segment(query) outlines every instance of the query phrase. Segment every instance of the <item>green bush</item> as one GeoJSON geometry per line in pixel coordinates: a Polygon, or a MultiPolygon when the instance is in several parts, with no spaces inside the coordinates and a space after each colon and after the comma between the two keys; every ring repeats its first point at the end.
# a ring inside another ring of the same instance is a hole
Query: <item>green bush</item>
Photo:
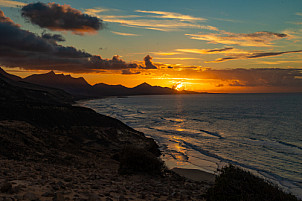
{"type": "Polygon", "coordinates": [[[208,201],[297,201],[298,199],[294,196],[288,193],[284,192],[276,186],[271,184],[264,180],[250,173],[232,165],[230,165],[220,169],[221,173],[216,177],[215,183],[212,187],[208,189],[205,196],[208,201]]]}
{"type": "Polygon", "coordinates": [[[126,146],[122,151],[120,154],[119,159],[120,162],[119,171],[120,174],[130,174],[141,173],[153,175],[161,175],[164,169],[164,163],[153,154],[143,149],[140,149],[133,146],[126,146]]]}

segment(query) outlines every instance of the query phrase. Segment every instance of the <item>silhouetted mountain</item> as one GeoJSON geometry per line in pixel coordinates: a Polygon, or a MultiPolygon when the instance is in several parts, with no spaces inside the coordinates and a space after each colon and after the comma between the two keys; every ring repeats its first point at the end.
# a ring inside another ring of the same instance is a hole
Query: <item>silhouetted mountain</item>
{"type": "Polygon", "coordinates": [[[7,73],[1,69],[0,78],[0,101],[19,102],[35,102],[53,104],[59,104],[68,103],[72,102],[73,98],[71,95],[60,89],[50,88],[21,81],[17,81],[22,79],[18,77],[7,73]]]}
{"type": "Polygon", "coordinates": [[[126,87],[121,85],[110,85],[102,83],[98,83],[100,84],[95,84],[93,87],[94,94],[98,96],[120,96],[129,95],[129,88],[126,87]]]}
{"type": "Polygon", "coordinates": [[[4,75],[3,76],[15,81],[21,81],[22,79],[22,78],[15,75],[10,74],[5,71],[0,67],[0,75],[4,75]]]}
{"type": "Polygon", "coordinates": [[[52,71],[49,72],[45,74],[35,74],[24,78],[24,81],[32,83],[50,87],[61,89],[69,93],[74,95],[89,96],[94,96],[91,93],[92,86],[86,82],[86,81],[83,77],[75,78],[69,75],[60,74],[56,74],[52,71]]]}
{"type": "Polygon", "coordinates": [[[153,86],[152,86],[147,83],[143,83],[135,87],[130,90],[131,91],[131,95],[153,95],[170,94],[176,94],[177,92],[177,91],[167,87],[153,86]]]}
{"type": "Polygon", "coordinates": [[[165,87],[156,86],[152,86],[147,83],[143,83],[137,86],[132,88],[128,88],[124,86],[120,85],[110,85],[102,83],[96,84],[92,86],[82,77],[78,78],[74,78],[69,75],[55,74],[52,70],[48,73],[44,74],[35,74],[27,77],[23,80],[25,81],[45,86],[57,88],[61,89],[79,98],[88,97],[93,97],[116,96],[143,95],[157,95],[172,94],[176,94],[183,93],[181,94],[191,93],[195,93],[197,92],[185,91],[180,92],[171,88],[165,87]]]}

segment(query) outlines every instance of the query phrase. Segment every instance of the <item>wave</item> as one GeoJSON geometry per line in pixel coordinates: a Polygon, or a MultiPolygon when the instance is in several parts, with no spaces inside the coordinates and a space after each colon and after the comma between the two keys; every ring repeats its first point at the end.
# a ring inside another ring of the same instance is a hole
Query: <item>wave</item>
{"type": "Polygon", "coordinates": [[[296,148],[302,150],[302,147],[300,147],[296,145],[292,144],[282,141],[276,141],[279,143],[283,145],[296,148]]]}
{"type": "Polygon", "coordinates": [[[219,138],[220,139],[224,139],[224,137],[222,137],[219,133],[215,132],[212,132],[205,130],[200,129],[200,131],[205,133],[219,138]]]}

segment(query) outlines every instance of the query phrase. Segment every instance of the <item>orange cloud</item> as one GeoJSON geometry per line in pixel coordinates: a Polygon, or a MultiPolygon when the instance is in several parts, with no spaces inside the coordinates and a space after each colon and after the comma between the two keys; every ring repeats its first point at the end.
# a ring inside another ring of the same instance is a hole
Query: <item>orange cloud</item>
{"type": "Polygon", "coordinates": [[[247,33],[233,33],[222,31],[220,33],[198,34],[184,34],[188,36],[192,39],[208,41],[210,43],[218,44],[216,43],[231,45],[249,46],[262,47],[268,47],[273,45],[272,41],[279,40],[288,37],[288,35],[286,34],[280,33],[266,32],[266,31],[251,33],[245,34],[247,33]]]}
{"type": "Polygon", "coordinates": [[[26,4],[22,2],[7,0],[0,0],[0,6],[3,7],[18,7],[25,6],[26,4]]]}
{"type": "Polygon", "coordinates": [[[154,14],[156,15],[139,16],[141,15],[123,15],[125,16],[117,15],[99,15],[98,13],[103,12],[103,9],[99,9],[95,8],[96,9],[86,9],[85,13],[93,15],[103,19],[104,21],[114,23],[118,23],[123,26],[143,28],[146,29],[162,31],[176,31],[180,29],[189,28],[203,29],[217,31],[219,30],[216,27],[208,25],[201,25],[196,23],[196,21],[205,21],[205,18],[199,18],[187,15],[172,12],[156,11],[150,11],[136,10],[136,12],[154,14]],[[159,18],[161,19],[154,19],[159,18]]]}
{"type": "Polygon", "coordinates": [[[141,36],[137,34],[128,33],[125,33],[113,31],[110,31],[113,33],[117,35],[126,36],[141,36]]]}
{"type": "Polygon", "coordinates": [[[150,11],[140,10],[136,10],[136,12],[145,13],[161,15],[156,17],[160,18],[177,19],[181,21],[204,21],[208,19],[203,18],[199,18],[188,15],[185,15],[173,12],[157,11],[150,11]]]}

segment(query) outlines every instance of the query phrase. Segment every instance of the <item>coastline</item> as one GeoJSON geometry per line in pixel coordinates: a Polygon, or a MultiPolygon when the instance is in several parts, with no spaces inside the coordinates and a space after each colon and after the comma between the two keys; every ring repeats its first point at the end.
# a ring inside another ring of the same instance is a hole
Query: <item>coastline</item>
{"type": "MultiPolygon", "coordinates": [[[[146,117],[142,116],[145,114],[139,112],[144,112],[143,108],[137,108],[136,110],[132,111],[124,110],[126,111],[125,113],[121,112],[121,117],[129,115],[131,121],[125,122],[129,125],[142,132],[146,133],[146,135],[153,138],[158,142],[160,142],[161,136],[159,135],[163,134],[167,134],[161,131],[157,123],[157,128],[153,130],[147,128],[147,129],[144,128],[140,125],[145,125],[143,124],[136,125],[135,123],[131,123],[136,120],[140,123],[139,119],[146,119],[146,117]],[[134,118],[133,117],[132,115],[136,114],[136,111],[138,116],[138,120],[134,118]],[[151,133],[151,132],[155,132],[155,136],[153,137],[151,133]]],[[[281,180],[282,183],[278,183],[281,181],[275,179],[278,179],[279,177],[275,178],[270,175],[262,174],[261,169],[258,173],[258,171],[254,169],[249,169],[250,172],[268,181],[274,183],[272,184],[277,185],[287,192],[291,192],[300,197],[299,195],[301,194],[298,188],[297,187],[299,186],[294,186],[294,183],[292,184],[288,182],[286,183],[285,184],[286,180],[281,180]]],[[[109,104],[106,104],[106,100],[104,104],[102,104],[106,107],[100,107],[101,110],[105,110],[105,114],[112,114],[110,112],[106,113],[107,107],[110,109],[110,107],[111,103],[114,108],[116,106],[115,103],[121,103],[121,109],[125,107],[122,100],[116,100],[109,104]]],[[[201,166],[197,163],[195,161],[194,165],[185,165],[182,164],[174,167],[178,167],[182,168],[183,167],[186,169],[194,169],[196,168],[192,166],[198,165],[196,169],[202,170],[207,168],[203,168],[202,164],[202,168],[198,168],[201,166]]],[[[175,148],[173,144],[172,146],[176,151],[180,151],[179,156],[182,156],[182,151],[181,146],[179,150],[176,142],[175,148]]],[[[112,113],[115,118],[118,117],[120,113],[117,114],[117,113],[113,111],[112,113]]],[[[142,98],[137,99],[139,100],[135,100],[135,103],[142,101],[142,98]]],[[[129,102],[131,102],[131,100],[126,101],[127,105],[126,106],[129,106],[129,102]]],[[[245,166],[239,166],[247,170],[248,168],[245,166]]],[[[205,171],[208,172],[216,172],[217,169],[216,169],[212,171],[205,171]]],[[[174,159],[175,159],[179,158],[177,154],[174,159]]],[[[173,168],[173,164],[169,166],[169,167],[173,168]]],[[[218,167],[220,168],[222,167],[219,163],[218,167]]],[[[122,119],[124,121],[126,120],[122,118],[118,118],[118,119],[122,119]]],[[[209,137],[218,137],[213,135],[209,137]]],[[[180,139],[180,147],[181,145],[182,139],[181,141],[180,139]]],[[[159,100],[163,99],[160,96],[159,100]]],[[[232,164],[237,164],[238,166],[238,163],[234,163],[232,164]]],[[[171,134],[170,132],[166,135],[171,134]]],[[[198,157],[194,157],[194,159],[196,158],[198,157]]],[[[183,161],[179,162],[183,163],[183,161]]],[[[227,163],[224,164],[227,165],[227,163]]]]}
{"type": "Polygon", "coordinates": [[[194,169],[178,168],[172,168],[171,170],[179,175],[191,180],[199,182],[203,182],[207,183],[211,185],[214,184],[215,180],[215,175],[198,169],[194,169]]]}

